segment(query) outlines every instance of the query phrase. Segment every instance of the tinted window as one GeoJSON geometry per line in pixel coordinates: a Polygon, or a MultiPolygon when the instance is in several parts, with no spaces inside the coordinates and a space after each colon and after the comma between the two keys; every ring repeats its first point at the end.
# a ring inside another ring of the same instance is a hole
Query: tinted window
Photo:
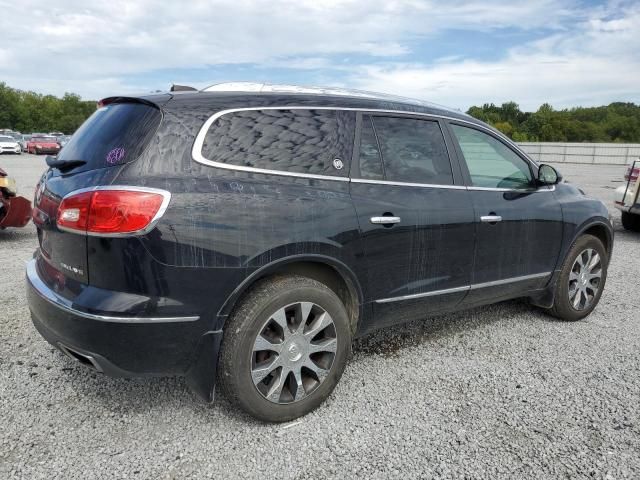
{"type": "Polygon", "coordinates": [[[500,141],[489,135],[474,129],[456,125],[452,125],[454,133],[458,140],[462,151],[474,186],[493,188],[530,188],[532,184],[532,175],[528,163],[500,141]]]}
{"type": "Polygon", "coordinates": [[[359,159],[360,174],[361,178],[382,180],[384,176],[379,148],[373,128],[371,117],[365,115],[362,122],[359,159]]]}
{"type": "Polygon", "coordinates": [[[289,172],[341,176],[348,176],[348,162],[352,148],[355,115],[351,112],[346,112],[327,110],[254,110],[231,113],[224,115],[214,122],[206,136],[203,146],[202,155],[209,160],[232,165],[289,172]],[[334,159],[340,159],[344,166],[340,170],[334,166],[334,159]]]}
{"type": "Polygon", "coordinates": [[[147,104],[135,103],[115,103],[100,108],[90,116],[74,134],[57,157],[61,160],[83,160],[88,163],[77,169],[77,171],[111,166],[126,163],[134,160],[139,157],[155,132],[161,120],[162,116],[158,109],[147,104]]]}
{"type": "Polygon", "coordinates": [[[446,185],[453,184],[453,177],[450,163],[443,135],[438,123],[434,121],[430,121],[406,118],[384,117],[374,116],[373,121],[383,159],[386,179],[392,181],[446,185]]]}

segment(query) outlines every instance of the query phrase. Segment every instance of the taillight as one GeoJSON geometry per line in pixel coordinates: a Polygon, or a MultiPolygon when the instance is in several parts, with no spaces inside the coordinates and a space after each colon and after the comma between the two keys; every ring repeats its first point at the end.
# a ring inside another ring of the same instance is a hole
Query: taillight
{"type": "Polygon", "coordinates": [[[59,207],[57,217],[57,224],[60,229],[73,232],[94,235],[114,236],[139,234],[148,232],[164,212],[170,200],[170,193],[162,190],[133,187],[103,187],[96,189],[70,194],[63,199],[59,207]]]}
{"type": "Polygon", "coordinates": [[[630,180],[632,183],[636,181],[640,175],[640,167],[637,167],[633,168],[636,162],[635,161],[633,165],[628,167],[624,176],[625,180],[628,181],[630,180]]]}

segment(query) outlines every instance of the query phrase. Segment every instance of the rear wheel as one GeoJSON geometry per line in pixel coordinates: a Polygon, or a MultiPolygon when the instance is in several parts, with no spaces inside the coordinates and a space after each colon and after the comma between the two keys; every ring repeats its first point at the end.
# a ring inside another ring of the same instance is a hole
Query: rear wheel
{"type": "Polygon", "coordinates": [[[230,318],[226,326],[220,357],[219,382],[223,391],[232,403],[236,403],[248,413],[261,420],[277,422],[290,420],[306,414],[319,406],[330,394],[342,375],[351,347],[351,335],[348,316],[344,306],[335,293],[324,284],[302,276],[287,276],[269,279],[261,282],[243,299],[230,318]]]}
{"type": "Polygon", "coordinates": [[[602,243],[597,237],[587,234],[578,238],[571,248],[566,258],[556,284],[555,291],[554,305],[550,310],[551,314],[563,320],[572,321],[580,320],[590,314],[599,302],[606,280],[608,264],[608,256],[602,243]]]}
{"type": "Polygon", "coordinates": [[[623,227],[627,230],[631,231],[640,232],[640,215],[633,214],[628,212],[622,212],[621,218],[623,227]]]}

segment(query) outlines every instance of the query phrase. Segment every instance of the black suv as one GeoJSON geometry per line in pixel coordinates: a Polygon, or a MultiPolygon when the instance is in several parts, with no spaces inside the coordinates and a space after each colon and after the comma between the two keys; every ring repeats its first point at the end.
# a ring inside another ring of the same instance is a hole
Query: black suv
{"type": "Polygon", "coordinates": [[[56,158],[48,157],[49,168],[38,183],[33,214],[40,246],[27,268],[29,304],[37,331],[66,354],[110,376],[184,375],[194,392],[211,402],[216,381],[231,400],[259,419],[282,422],[302,415],[317,407],[332,392],[346,365],[352,339],[381,327],[522,296],[565,321],[583,318],[594,309],[603,291],[613,242],[612,228],[606,207],[562,179],[552,167],[535,163],[504,135],[465,114],[438,106],[395,97],[357,92],[269,87],[237,92],[217,86],[200,91],[105,99],[56,158]]]}

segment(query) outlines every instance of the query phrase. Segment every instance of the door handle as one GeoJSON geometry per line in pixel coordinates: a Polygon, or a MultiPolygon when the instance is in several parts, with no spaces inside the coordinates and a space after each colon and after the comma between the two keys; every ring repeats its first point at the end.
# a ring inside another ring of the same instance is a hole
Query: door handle
{"type": "Polygon", "coordinates": [[[373,224],[380,224],[385,225],[396,224],[401,222],[401,218],[396,216],[375,216],[370,218],[370,222],[373,224]]]}
{"type": "Polygon", "coordinates": [[[502,217],[498,215],[492,214],[491,215],[481,216],[480,218],[481,222],[488,223],[496,223],[502,221],[502,217]]]}

